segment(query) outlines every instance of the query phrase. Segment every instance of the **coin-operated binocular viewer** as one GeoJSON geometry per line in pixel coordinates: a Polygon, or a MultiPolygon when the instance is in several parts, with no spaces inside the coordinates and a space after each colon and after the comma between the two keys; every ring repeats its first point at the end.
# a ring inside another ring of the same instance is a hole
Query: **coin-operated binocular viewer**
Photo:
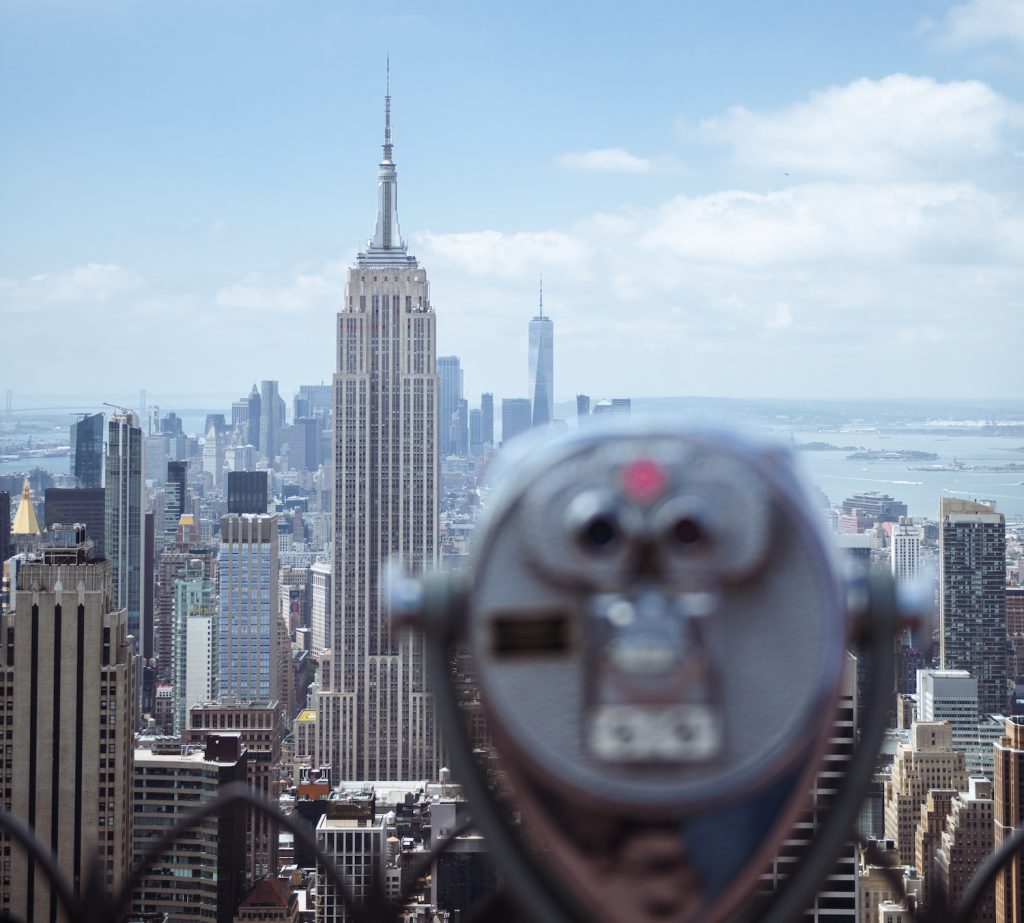
{"type": "Polygon", "coordinates": [[[438,713],[453,766],[513,897],[528,920],[670,921],[798,918],[850,838],[886,724],[885,693],[893,688],[892,641],[905,626],[886,575],[851,577],[840,573],[818,511],[806,496],[788,450],[723,433],[633,422],[591,427],[508,456],[478,529],[467,572],[404,582],[394,591],[395,616],[424,630],[438,713]],[[771,898],[757,898],[763,874],[801,816],[807,813],[829,750],[849,658],[845,651],[858,640],[871,652],[875,675],[866,728],[841,777],[827,783],[840,789],[814,831],[805,826],[799,836],[815,839],[771,898]],[[469,649],[488,726],[512,793],[509,804],[498,804],[473,757],[449,673],[456,643],[469,649]]]}

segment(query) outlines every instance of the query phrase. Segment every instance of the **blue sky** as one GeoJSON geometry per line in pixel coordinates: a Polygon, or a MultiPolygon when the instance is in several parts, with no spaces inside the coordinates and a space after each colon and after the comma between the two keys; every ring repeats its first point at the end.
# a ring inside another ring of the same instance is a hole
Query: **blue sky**
{"type": "Polygon", "coordinates": [[[431,276],[441,352],[461,355],[471,404],[484,389],[509,397],[526,393],[526,329],[543,271],[546,307],[556,324],[556,395],[891,396],[1015,396],[1024,386],[1019,350],[1024,328],[1024,7],[1022,0],[904,3],[607,3],[77,2],[0,0],[0,387],[22,394],[65,391],[54,379],[87,354],[96,394],[244,393],[255,378],[279,378],[286,396],[300,383],[329,379],[334,366],[333,325],[347,267],[373,227],[385,60],[390,53],[402,230],[431,276]]]}

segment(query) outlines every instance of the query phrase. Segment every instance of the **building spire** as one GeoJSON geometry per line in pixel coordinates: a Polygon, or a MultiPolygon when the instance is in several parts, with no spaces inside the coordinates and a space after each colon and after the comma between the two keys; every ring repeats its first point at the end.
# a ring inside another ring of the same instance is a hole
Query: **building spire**
{"type": "Polygon", "coordinates": [[[393,149],[391,127],[391,107],[390,84],[390,60],[388,55],[386,59],[386,84],[385,107],[385,127],[383,151],[383,159],[384,163],[392,163],[393,149]]]}
{"type": "Polygon", "coordinates": [[[415,258],[408,255],[405,243],[400,234],[397,205],[397,173],[393,158],[390,82],[390,60],[388,55],[386,62],[385,118],[383,152],[378,173],[378,211],[374,236],[368,243],[367,251],[358,254],[358,266],[400,265],[406,267],[413,267],[417,265],[415,258]]]}
{"type": "Polygon", "coordinates": [[[543,275],[541,272],[540,276],[539,287],[539,316],[543,318],[543,275]]]}

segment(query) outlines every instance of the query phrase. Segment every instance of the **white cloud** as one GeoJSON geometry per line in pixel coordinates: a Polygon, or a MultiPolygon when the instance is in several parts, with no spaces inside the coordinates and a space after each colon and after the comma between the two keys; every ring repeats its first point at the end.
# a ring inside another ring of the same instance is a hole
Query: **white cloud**
{"type": "Polygon", "coordinates": [[[729,191],[694,197],[680,196],[672,199],[636,227],[638,249],[670,254],[686,262],[731,264],[740,267],[808,267],[825,262],[890,264],[911,261],[963,261],[1007,259],[1024,241],[1020,219],[1012,216],[1001,199],[968,183],[932,184],[856,184],[814,183],[768,193],[729,191]]]}
{"type": "Polygon", "coordinates": [[[431,259],[440,259],[467,273],[477,276],[495,276],[507,279],[517,278],[527,274],[535,278],[538,273],[554,268],[575,274],[585,272],[589,257],[588,246],[580,238],[564,232],[554,230],[508,234],[493,230],[475,232],[444,234],[425,233],[416,237],[425,262],[431,259]]]}
{"type": "Polygon", "coordinates": [[[322,308],[326,310],[337,310],[343,298],[345,281],[344,266],[333,262],[317,269],[304,269],[283,277],[260,273],[250,273],[241,279],[220,289],[214,296],[214,303],[220,307],[272,313],[279,312],[293,314],[322,308]]]}
{"type": "Polygon", "coordinates": [[[1024,4],[1019,0],[971,0],[965,3],[952,7],[939,27],[939,37],[943,43],[957,47],[971,46],[1003,42],[1020,46],[1024,50],[1024,4]]]}
{"type": "MultiPolygon", "coordinates": [[[[1024,386],[1011,345],[1024,336],[1019,293],[1023,290],[1024,214],[1015,198],[983,190],[970,182],[804,184],[766,193],[742,189],[671,198],[655,208],[596,214],[566,230],[531,233],[530,241],[559,239],[562,252],[587,255],[586,261],[545,268],[545,307],[555,321],[558,361],[556,392],[660,394],[683,393],[891,393],[891,368],[898,362],[923,394],[944,390],[936,371],[965,351],[977,360],[965,393],[1007,393],[1024,386]],[[868,354],[857,346],[871,336],[868,354]]],[[[468,391],[493,390],[509,395],[523,392],[526,323],[534,304],[537,262],[509,258],[515,236],[487,232],[434,238],[425,258],[439,303],[439,350],[464,356],[468,391]]]]}
{"type": "Polygon", "coordinates": [[[142,288],[145,282],[139,274],[113,263],[90,263],[65,270],[35,275],[24,280],[0,278],[0,290],[5,310],[27,312],[64,307],[74,309],[89,310],[109,304],[142,288]]]}
{"type": "Polygon", "coordinates": [[[896,74],[877,80],[863,79],[810,94],[809,99],[773,112],[754,112],[741,107],[702,123],[699,130],[706,139],[728,145],[740,165],[787,172],[793,182],[819,175],[867,179],[917,178],[943,176],[1005,150],[1007,134],[1021,123],[1021,110],[979,81],[938,82],[930,78],[896,74]]]}
{"type": "Polygon", "coordinates": [[[605,148],[579,152],[568,152],[560,155],[559,162],[564,166],[571,169],[590,171],[641,173],[650,172],[653,166],[651,161],[633,154],[622,148],[605,148]]]}

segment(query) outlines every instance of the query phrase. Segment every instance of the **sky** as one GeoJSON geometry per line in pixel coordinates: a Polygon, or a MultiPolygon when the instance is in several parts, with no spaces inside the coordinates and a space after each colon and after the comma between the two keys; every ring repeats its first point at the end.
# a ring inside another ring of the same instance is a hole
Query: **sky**
{"type": "Polygon", "coordinates": [[[801,2],[498,3],[311,0],[264,2],[0,0],[0,386],[20,408],[57,393],[128,403],[144,388],[152,403],[241,396],[260,378],[278,379],[287,400],[300,384],[329,381],[335,365],[333,333],[347,270],[373,230],[388,55],[402,232],[430,278],[440,354],[460,355],[471,407],[483,390],[513,398],[527,393],[527,329],[544,275],[544,310],[555,322],[555,398],[636,396],[996,398],[1024,394],[1024,0],[801,2]]]}

